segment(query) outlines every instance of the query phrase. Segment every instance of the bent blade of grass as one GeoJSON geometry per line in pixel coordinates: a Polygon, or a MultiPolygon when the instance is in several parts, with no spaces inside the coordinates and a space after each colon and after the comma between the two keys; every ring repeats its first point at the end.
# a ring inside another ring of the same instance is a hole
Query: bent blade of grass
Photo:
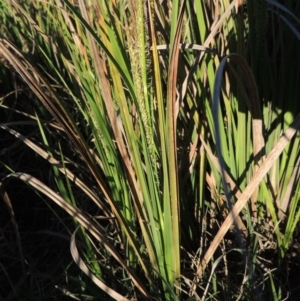
{"type": "MultiPolygon", "coordinates": [[[[10,128],[6,125],[0,125],[0,127],[8,132],[24,143],[30,148],[37,154],[46,160],[52,165],[58,168],[60,172],[64,174],[90,198],[107,216],[111,216],[105,204],[102,204],[100,200],[94,192],[68,169],[64,169],[60,162],[53,157],[49,156],[48,152],[47,152],[29,139],[24,136],[16,131],[10,128]]],[[[15,126],[15,123],[10,124],[15,126]]]]}
{"type": "Polygon", "coordinates": [[[75,262],[82,271],[100,288],[113,298],[118,301],[130,301],[130,300],[121,295],[114,290],[112,289],[108,286],[102,281],[90,272],[89,268],[87,267],[85,263],[80,256],[76,245],[76,239],[75,237],[77,232],[79,228],[78,226],[77,228],[72,235],[71,238],[70,248],[72,256],[75,262]]]}
{"type": "MultiPolygon", "coordinates": [[[[220,117],[219,94],[220,96],[222,76],[228,58],[236,62],[238,66],[241,70],[245,78],[245,84],[249,95],[245,94],[245,99],[252,116],[252,128],[253,142],[254,172],[258,169],[259,165],[264,154],[265,144],[263,134],[263,126],[262,115],[260,107],[260,102],[257,89],[253,75],[250,68],[243,57],[237,54],[232,54],[223,58],[217,71],[216,80],[213,98],[213,105],[214,119],[216,123],[215,129],[216,131],[216,143],[218,152],[218,156],[221,164],[222,170],[225,170],[224,164],[225,164],[223,157],[227,152],[227,148],[224,149],[223,143],[225,140],[226,135],[224,132],[224,127],[220,125],[222,121],[220,117]],[[223,133],[219,132],[223,129],[223,133]]],[[[258,192],[258,187],[254,192],[251,203],[252,213],[255,217],[257,212],[256,204],[258,192]]],[[[224,190],[225,190],[228,202],[230,202],[229,194],[226,192],[227,186],[224,180],[224,176],[222,176],[224,190]]]]}
{"type": "Polygon", "coordinates": [[[295,21],[299,24],[300,24],[300,20],[299,19],[296,15],[292,13],[292,11],[288,9],[283,5],[276,1],[272,0],[266,0],[266,2],[267,2],[278,8],[283,11],[289,14],[294,20],[295,21]]]}
{"type": "Polygon", "coordinates": [[[21,180],[29,185],[33,188],[42,193],[52,200],[64,210],[72,217],[76,218],[79,224],[84,227],[87,231],[101,243],[105,246],[105,247],[124,269],[128,274],[131,278],[134,283],[144,296],[150,296],[144,286],[139,279],[132,270],[121,257],[114,247],[114,246],[110,244],[106,237],[106,234],[101,233],[101,230],[97,224],[85,213],[81,209],[73,207],[72,205],[67,202],[60,196],[42,182],[36,178],[28,174],[20,172],[21,173],[13,173],[6,176],[0,184],[0,189],[2,189],[5,180],[12,178],[16,178],[21,180]]]}

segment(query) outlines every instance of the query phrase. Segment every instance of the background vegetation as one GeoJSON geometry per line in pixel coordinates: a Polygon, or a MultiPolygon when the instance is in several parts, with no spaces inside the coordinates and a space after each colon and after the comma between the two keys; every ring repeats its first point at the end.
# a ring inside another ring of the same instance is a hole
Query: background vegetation
{"type": "Polygon", "coordinates": [[[0,19],[1,147],[0,152],[1,202],[0,300],[298,300],[299,290],[299,164],[299,72],[300,1],[262,1],[122,0],[70,0],[21,1],[1,0],[0,5],[0,19]]]}

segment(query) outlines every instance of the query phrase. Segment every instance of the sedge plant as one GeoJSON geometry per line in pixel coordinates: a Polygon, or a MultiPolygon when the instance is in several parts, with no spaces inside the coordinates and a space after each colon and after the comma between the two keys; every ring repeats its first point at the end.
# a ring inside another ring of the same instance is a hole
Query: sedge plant
{"type": "Polygon", "coordinates": [[[49,163],[49,173],[54,179],[54,186],[21,171],[10,172],[2,181],[2,197],[11,208],[9,196],[5,191],[6,180],[13,177],[21,179],[56,203],[73,218],[73,226],[70,247],[73,258],[80,269],[101,289],[115,300],[163,300],[248,299],[252,296],[269,296],[264,289],[266,282],[273,301],[282,298],[281,286],[274,291],[276,278],[261,261],[261,253],[271,248],[278,257],[278,268],[282,266],[290,248],[299,217],[299,173],[298,169],[299,139],[292,140],[299,126],[298,106],[293,106],[298,89],[296,84],[282,88],[279,83],[286,66],[277,58],[284,53],[292,54],[299,45],[298,19],[292,11],[299,11],[299,5],[291,3],[286,7],[270,0],[244,5],[243,1],[166,1],[142,0],[114,1],[53,0],[33,2],[8,0],[2,2],[3,33],[0,42],[1,61],[26,83],[29,90],[35,95],[36,113],[26,114],[31,123],[36,125],[38,143],[14,128],[18,123],[1,123],[1,128],[21,141],[49,163]],[[236,279],[230,269],[230,254],[235,252],[241,257],[241,265],[236,264],[240,274],[236,279]],[[292,36],[290,48],[283,47],[282,40],[292,36]],[[266,235],[271,235],[273,246],[266,245],[266,235]],[[228,231],[234,234],[229,243],[224,237],[228,231]],[[283,106],[283,96],[292,100],[283,106]],[[234,286],[236,280],[240,283],[237,290],[234,286]],[[270,33],[280,30],[280,36],[270,33]],[[272,39],[266,40],[268,33],[272,39]]]}

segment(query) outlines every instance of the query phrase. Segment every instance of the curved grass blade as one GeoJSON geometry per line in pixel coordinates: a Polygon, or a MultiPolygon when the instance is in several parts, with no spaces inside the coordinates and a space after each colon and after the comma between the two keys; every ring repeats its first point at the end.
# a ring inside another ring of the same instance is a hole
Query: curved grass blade
{"type": "Polygon", "coordinates": [[[102,281],[94,275],[93,275],[84,262],[80,256],[76,245],[76,239],[75,237],[77,232],[79,228],[78,226],[77,228],[71,236],[70,249],[72,256],[75,262],[82,271],[100,288],[110,296],[116,300],[119,301],[130,301],[130,300],[121,295],[114,290],[109,287],[102,281]]]}
{"type": "Polygon", "coordinates": [[[58,205],[64,210],[72,217],[76,219],[81,226],[82,226],[93,236],[101,243],[102,243],[107,250],[115,258],[128,274],[136,286],[141,292],[145,296],[149,296],[149,295],[146,289],[139,279],[132,270],[121,257],[114,247],[106,238],[106,234],[102,234],[101,230],[98,226],[88,215],[78,208],[73,207],[72,205],[67,202],[60,196],[51,189],[36,178],[28,174],[19,172],[20,173],[13,173],[5,177],[0,184],[0,189],[2,189],[4,181],[9,178],[16,178],[21,180],[29,185],[33,188],[45,195],[58,205]]]}
{"type": "MultiPolygon", "coordinates": [[[[219,105],[221,89],[222,75],[228,58],[235,61],[243,73],[245,87],[248,93],[242,89],[248,107],[251,113],[252,117],[253,154],[254,160],[254,172],[258,170],[260,162],[264,155],[265,151],[265,146],[263,134],[263,123],[258,92],[254,78],[250,68],[245,60],[241,55],[236,54],[232,54],[223,58],[217,71],[213,100],[213,111],[215,123],[216,138],[216,142],[219,160],[223,171],[225,168],[225,164],[221,150],[222,148],[221,141],[220,128],[219,119],[220,121],[219,112],[219,105]]],[[[256,202],[258,193],[258,189],[256,189],[253,194],[251,203],[252,213],[256,216],[257,209],[256,206],[256,202]]],[[[224,180],[225,177],[222,171],[223,185],[227,199],[228,205],[232,208],[229,195],[227,191],[227,186],[224,180]]]]}

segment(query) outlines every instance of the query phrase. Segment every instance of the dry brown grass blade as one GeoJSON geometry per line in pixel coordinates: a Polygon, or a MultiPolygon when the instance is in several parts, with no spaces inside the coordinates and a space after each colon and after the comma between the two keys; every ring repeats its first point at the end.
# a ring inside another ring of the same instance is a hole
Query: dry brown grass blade
{"type": "Polygon", "coordinates": [[[167,106],[167,124],[168,136],[167,143],[169,144],[167,149],[168,155],[168,168],[169,180],[170,202],[171,209],[173,238],[174,258],[174,272],[175,278],[180,277],[180,255],[178,251],[180,250],[179,210],[179,195],[177,153],[177,143],[176,138],[177,134],[176,123],[179,108],[179,104],[176,101],[177,79],[179,55],[180,46],[179,48],[184,15],[184,10],[186,2],[187,1],[183,0],[179,11],[174,39],[171,51],[170,62],[168,74],[167,106]]]}
{"type": "MultiPolygon", "coordinates": [[[[184,11],[185,3],[187,1],[184,0],[181,5],[178,18],[176,31],[175,34],[173,45],[168,73],[168,92],[167,90],[168,100],[169,98],[171,103],[170,106],[171,113],[170,114],[173,119],[174,123],[173,127],[176,128],[176,119],[179,106],[177,103],[175,106],[176,100],[177,79],[178,69],[178,62],[180,46],[181,33],[183,22],[184,11]]],[[[169,132],[173,134],[174,130],[169,132]]]]}
{"type": "Polygon", "coordinates": [[[277,200],[276,202],[278,209],[278,213],[277,213],[279,220],[280,220],[284,221],[286,219],[286,215],[288,210],[289,203],[290,205],[291,198],[293,194],[293,190],[295,186],[295,184],[299,178],[300,174],[300,170],[299,166],[300,162],[300,157],[299,157],[294,168],[292,175],[288,184],[286,188],[286,191],[282,200],[277,200]]]}
{"type": "Polygon", "coordinates": [[[21,51],[18,50],[14,45],[4,38],[0,38],[0,52],[3,56],[13,67],[16,71],[28,85],[32,91],[40,100],[46,108],[58,122],[59,122],[74,145],[78,146],[78,150],[82,150],[83,146],[80,138],[77,134],[76,127],[65,110],[47,82],[45,80],[40,74],[40,73],[26,58],[21,51]],[[45,91],[49,92],[46,95],[45,91]]]}
{"type": "MultiPolygon", "coordinates": [[[[179,47],[181,50],[185,50],[188,49],[202,51],[210,53],[217,55],[218,54],[216,50],[200,45],[196,44],[189,43],[185,43],[181,44],[180,42],[179,47]]],[[[156,48],[158,50],[168,50],[170,46],[166,44],[160,44],[162,45],[157,45],[156,48]]]]}
{"type": "MultiPolygon", "coordinates": [[[[21,141],[34,151],[36,154],[40,156],[46,160],[51,164],[57,167],[61,173],[65,175],[78,187],[101,209],[106,216],[111,216],[110,210],[100,201],[95,193],[90,189],[77,177],[69,170],[66,168],[64,168],[62,164],[43,149],[29,139],[24,136],[16,131],[10,128],[6,125],[2,124],[0,127],[8,132],[15,137],[21,141]]],[[[22,121],[21,124],[25,124],[22,121]]]]}
{"type": "Polygon", "coordinates": [[[140,291],[144,296],[149,296],[148,292],[139,279],[132,270],[121,257],[115,249],[101,232],[101,230],[97,224],[81,210],[72,206],[72,205],[67,202],[60,196],[51,189],[36,178],[28,174],[19,172],[21,173],[13,173],[4,178],[1,184],[0,189],[2,189],[3,185],[3,181],[9,178],[17,178],[23,181],[28,184],[33,188],[44,194],[58,205],[64,210],[72,217],[82,226],[96,239],[97,239],[116,260],[128,274],[132,280],[134,284],[140,291]]]}
{"type": "MultiPolygon", "coordinates": [[[[199,135],[199,138],[209,158],[213,164],[216,169],[218,170],[220,174],[222,174],[221,165],[220,167],[219,161],[217,157],[213,155],[211,151],[205,142],[201,135],[199,135]]],[[[231,190],[236,197],[238,199],[239,199],[241,195],[241,191],[239,189],[237,185],[227,172],[224,169],[223,173],[225,177],[225,182],[229,185],[231,190]]],[[[244,224],[240,216],[237,216],[235,223],[237,227],[242,234],[242,241],[245,242],[245,238],[248,236],[248,232],[247,228],[244,224]]]]}
{"type": "Polygon", "coordinates": [[[100,288],[110,296],[116,300],[119,301],[130,301],[130,300],[119,294],[114,290],[109,287],[102,281],[93,274],[91,272],[88,268],[85,263],[81,258],[77,249],[75,235],[79,228],[77,228],[71,237],[70,250],[73,258],[75,262],[82,271],[100,288]]]}
{"type": "Polygon", "coordinates": [[[219,230],[201,262],[198,268],[193,287],[191,289],[191,296],[195,292],[197,283],[202,276],[206,268],[214,253],[220,244],[225,235],[232,224],[233,224],[240,212],[244,207],[259,184],[273,165],[283,151],[286,146],[290,141],[300,127],[300,114],[298,114],[294,121],[291,125],[281,137],[273,149],[254,175],[252,179],[247,186],[236,203],[227,217],[219,230]]]}
{"type": "MultiPolygon", "coordinates": [[[[179,12],[178,20],[177,22],[177,26],[174,39],[170,62],[168,73],[168,92],[167,90],[168,99],[170,99],[170,103],[169,110],[171,110],[170,115],[173,120],[173,129],[176,129],[176,121],[179,109],[179,103],[176,103],[177,80],[178,68],[179,57],[180,45],[181,33],[183,24],[184,10],[186,0],[183,0],[179,12]]],[[[170,133],[175,136],[174,130],[170,129],[170,133]]],[[[176,141],[176,137],[174,137],[174,141],[176,141]]]]}
{"type": "Polygon", "coordinates": [[[22,245],[19,231],[18,226],[18,224],[16,220],[14,212],[13,207],[8,194],[3,183],[4,182],[0,182],[0,194],[9,212],[12,223],[14,230],[16,238],[17,245],[18,247],[21,260],[21,262],[24,278],[26,274],[25,265],[25,260],[22,245]]]}

